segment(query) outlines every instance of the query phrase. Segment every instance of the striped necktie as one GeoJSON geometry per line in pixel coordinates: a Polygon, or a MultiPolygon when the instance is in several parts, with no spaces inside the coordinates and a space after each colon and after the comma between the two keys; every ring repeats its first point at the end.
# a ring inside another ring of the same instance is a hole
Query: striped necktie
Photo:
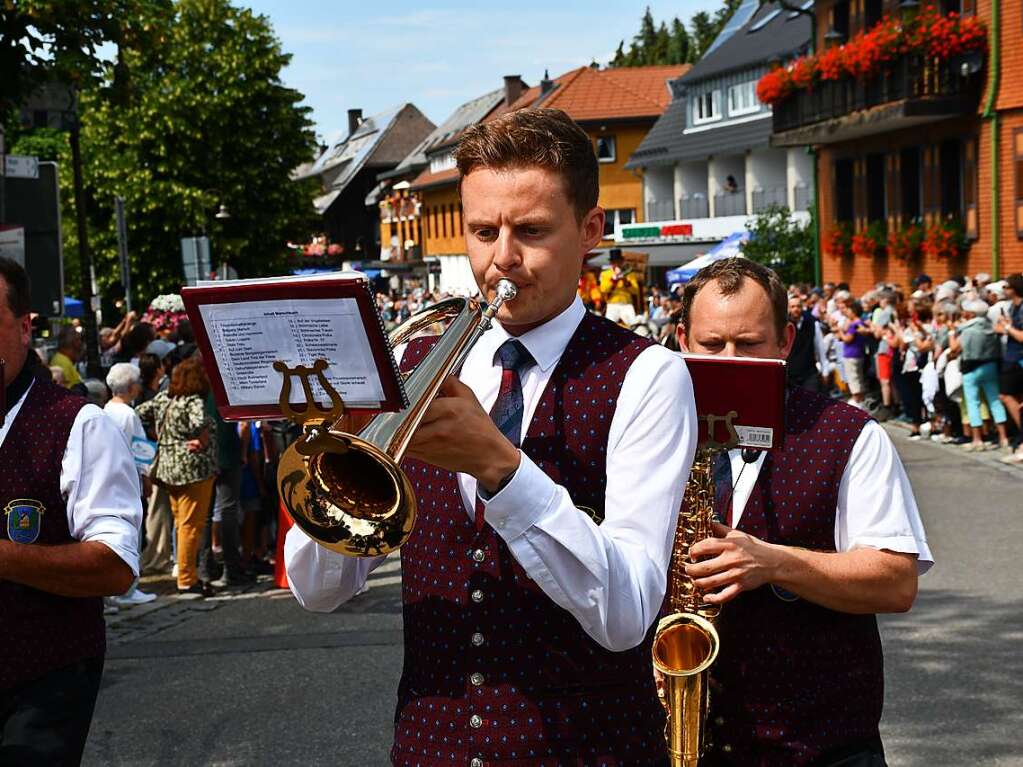
{"type": "Polygon", "coordinates": [[[532,356],[522,343],[516,339],[509,339],[500,346],[495,354],[495,362],[499,361],[502,367],[502,375],[498,396],[490,412],[491,418],[501,431],[516,447],[520,447],[524,406],[521,379],[521,374],[535,362],[532,356]]]}

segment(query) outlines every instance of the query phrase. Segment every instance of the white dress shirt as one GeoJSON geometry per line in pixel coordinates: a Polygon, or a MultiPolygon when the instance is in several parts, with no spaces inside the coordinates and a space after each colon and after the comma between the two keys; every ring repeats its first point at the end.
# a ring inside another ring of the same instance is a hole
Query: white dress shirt
{"type": "MultiPolygon", "coordinates": [[[[923,574],[932,566],[933,560],[911,486],[902,463],[889,436],[877,422],[868,422],[855,442],[840,482],[835,523],[835,550],[841,552],[864,548],[914,554],[918,557],[918,573],[923,574]]],[[[764,452],[760,453],[755,463],[745,464],[741,450],[730,450],[729,454],[733,481],[732,509],[734,526],[738,526],[744,508],[751,494],[766,456],[764,452]]]]}
{"type": "MultiPolygon", "coordinates": [[[[88,403],[77,413],[71,429],[62,462],[60,476],[60,491],[66,503],[69,530],[72,538],[80,542],[95,541],[102,543],[116,553],[131,569],[135,576],[139,576],[139,532],[142,520],[141,485],[133,457],[118,426],[97,406],[88,403]]],[[[34,383],[9,412],[0,429],[0,447],[4,441],[34,383]]]]}
{"type": "MultiPolygon", "coordinates": [[[[485,520],[496,530],[525,571],[555,603],[572,614],[591,638],[610,650],[621,651],[638,645],[655,618],[663,600],[677,516],[695,450],[697,434],[692,382],[682,358],[660,345],[642,350],[626,373],[609,430],[606,460],[605,520],[598,526],[575,506],[566,489],[557,484],[524,454],[509,484],[485,502],[485,520]]],[[[299,602],[309,610],[331,611],[355,594],[382,559],[352,559],[320,547],[296,527],[289,531],[285,545],[285,559],[291,588],[299,602]]],[[[539,401],[562,354],[586,312],[578,297],[567,309],[547,323],[518,337],[537,362],[521,375],[524,409],[522,429],[524,437],[539,401]]],[[[470,352],[459,376],[489,412],[498,395],[502,370],[494,361],[495,352],[511,335],[496,322],[470,352]]],[[[472,519],[477,495],[477,479],[459,472],[457,478],[466,514],[472,519]]]]}

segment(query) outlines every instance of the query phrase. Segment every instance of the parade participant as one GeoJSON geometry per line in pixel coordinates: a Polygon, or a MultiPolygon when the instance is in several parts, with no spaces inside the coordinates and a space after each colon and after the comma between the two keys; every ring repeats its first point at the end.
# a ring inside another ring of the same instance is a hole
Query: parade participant
{"type": "Polygon", "coordinates": [[[610,266],[600,274],[600,291],[604,298],[606,306],[605,318],[631,328],[637,321],[637,307],[640,302],[641,290],[638,276],[630,267],[626,266],[621,250],[616,248],[609,251],[610,266]]]}
{"type": "MultiPolygon", "coordinates": [[[[714,524],[715,537],[694,544],[687,573],[710,604],[724,605],[716,624],[721,638],[721,652],[712,670],[710,726],[714,751],[700,764],[771,767],[885,764],[878,728],[883,702],[882,654],[875,613],[908,611],[915,600],[918,576],[933,564],[914,498],[903,467],[886,432],[861,409],[799,388],[787,390],[785,441],[780,449],[753,457],[734,450],[715,473],[733,477],[730,507],[716,509],[729,524],[714,524]]],[[[686,285],[680,335],[682,347],[693,353],[785,359],[796,331],[787,321],[785,291],[775,273],[742,257],[721,260],[702,270],[686,285]]]]}
{"type": "MultiPolygon", "coordinates": [[[[662,602],[677,512],[695,448],[695,415],[691,380],[680,357],[585,310],[575,290],[583,257],[603,236],[605,213],[598,205],[598,168],[589,137],[560,110],[540,109],[513,112],[468,129],[456,153],[470,264],[483,295],[491,299],[501,278],[516,283],[519,295],[501,307],[496,325],[472,348],[458,378],[448,379],[412,440],[404,467],[416,491],[420,517],[402,552],[405,660],[398,696],[392,762],[400,766],[665,765],[664,718],[650,675],[651,628],[662,602]]],[[[297,527],[289,531],[285,553],[291,588],[305,608],[330,612],[358,591],[379,560],[347,559],[315,544],[297,527]]],[[[401,360],[406,370],[422,358],[429,342],[413,341],[401,360]]]]}
{"type": "Polygon", "coordinates": [[[140,485],[132,456],[115,424],[96,407],[47,380],[36,378],[37,357],[27,353],[31,336],[28,278],[22,266],[0,257],[0,358],[5,361],[0,426],[0,508],[3,512],[0,534],[0,654],[8,661],[0,665],[0,765],[78,765],[84,748],[104,664],[105,642],[102,597],[126,592],[138,571],[138,531],[141,520],[140,485]]]}

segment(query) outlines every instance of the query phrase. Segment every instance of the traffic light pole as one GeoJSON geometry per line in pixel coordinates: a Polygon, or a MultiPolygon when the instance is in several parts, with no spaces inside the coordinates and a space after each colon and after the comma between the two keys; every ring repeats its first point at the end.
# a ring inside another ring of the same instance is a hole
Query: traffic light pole
{"type": "Polygon", "coordinates": [[[80,127],[76,108],[72,116],[70,139],[72,158],[75,203],[82,303],[84,308],[83,319],[83,340],[85,344],[87,376],[96,377],[101,375],[98,345],[98,337],[95,312],[93,306],[91,255],[88,243],[87,230],[86,208],[80,147],[80,127]]]}

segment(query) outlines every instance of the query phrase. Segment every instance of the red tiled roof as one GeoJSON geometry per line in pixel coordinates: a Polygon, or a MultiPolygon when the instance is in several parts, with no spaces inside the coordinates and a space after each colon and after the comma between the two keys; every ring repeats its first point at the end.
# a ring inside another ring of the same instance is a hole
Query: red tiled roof
{"type": "Polygon", "coordinates": [[[578,121],[648,117],[656,118],[662,114],[672,98],[667,83],[689,70],[689,64],[684,65],[595,69],[583,67],[570,71],[555,80],[557,87],[538,104],[540,89],[536,87],[530,89],[512,105],[512,109],[541,106],[561,109],[578,121]]]}

